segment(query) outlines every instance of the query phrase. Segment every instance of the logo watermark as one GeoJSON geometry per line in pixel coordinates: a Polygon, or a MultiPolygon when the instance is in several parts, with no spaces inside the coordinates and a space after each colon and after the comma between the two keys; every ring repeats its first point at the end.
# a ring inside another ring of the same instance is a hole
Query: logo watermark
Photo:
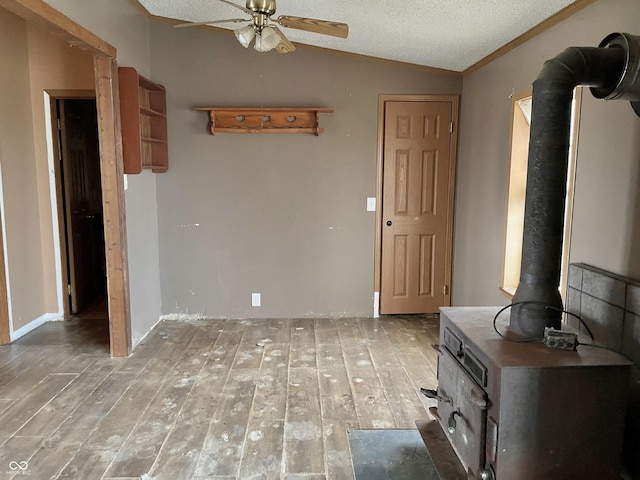
{"type": "Polygon", "coordinates": [[[28,461],[12,461],[8,463],[9,470],[5,473],[10,474],[23,476],[27,476],[31,475],[29,468],[28,461]]]}

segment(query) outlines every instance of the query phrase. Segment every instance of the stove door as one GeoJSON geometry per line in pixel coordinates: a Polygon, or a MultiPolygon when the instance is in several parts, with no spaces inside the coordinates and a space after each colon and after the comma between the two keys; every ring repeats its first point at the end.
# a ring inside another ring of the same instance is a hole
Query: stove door
{"type": "Polygon", "coordinates": [[[440,397],[438,401],[437,416],[439,421],[465,469],[477,476],[484,467],[485,461],[486,414],[488,403],[486,394],[479,386],[466,372],[461,365],[445,347],[439,357],[438,370],[438,392],[440,397]]]}

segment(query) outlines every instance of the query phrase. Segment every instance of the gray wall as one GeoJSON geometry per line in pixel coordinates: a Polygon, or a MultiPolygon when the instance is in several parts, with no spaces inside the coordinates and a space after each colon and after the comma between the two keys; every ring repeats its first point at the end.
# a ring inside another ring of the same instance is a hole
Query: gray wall
{"type": "MultiPolygon", "coordinates": [[[[607,34],[618,31],[640,34],[640,3],[636,0],[600,0],[483,68],[464,77],[458,164],[454,255],[453,302],[457,305],[485,305],[506,303],[507,299],[498,292],[501,275],[505,212],[507,198],[511,102],[508,95],[528,89],[537,76],[545,60],[553,57],[570,45],[597,46],[607,34]]],[[[640,279],[640,215],[639,208],[640,118],[634,115],[627,102],[607,102],[595,99],[585,90],[579,135],[575,199],[570,258],[572,262],[583,262],[623,275],[640,279]]]]}
{"type": "Polygon", "coordinates": [[[215,317],[271,317],[373,315],[374,213],[366,212],[366,197],[376,194],[377,111],[379,94],[458,94],[461,90],[461,75],[440,73],[305,48],[288,55],[245,50],[231,34],[199,29],[176,29],[162,22],[151,22],[151,77],[166,86],[168,102],[170,171],[157,176],[157,193],[163,314],[203,314],[215,317]],[[208,115],[191,110],[197,106],[324,106],[336,109],[333,114],[321,114],[320,123],[327,130],[318,137],[308,134],[270,135],[208,134],[208,115]],[[251,292],[262,293],[262,308],[251,308],[251,292]]]}

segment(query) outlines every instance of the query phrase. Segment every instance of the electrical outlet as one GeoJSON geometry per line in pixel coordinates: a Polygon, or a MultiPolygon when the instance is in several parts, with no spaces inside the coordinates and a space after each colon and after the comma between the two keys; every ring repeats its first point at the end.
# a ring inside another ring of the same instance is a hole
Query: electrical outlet
{"type": "Polygon", "coordinates": [[[252,293],[251,298],[251,306],[254,307],[260,307],[261,305],[261,294],[259,293],[252,293]]]}

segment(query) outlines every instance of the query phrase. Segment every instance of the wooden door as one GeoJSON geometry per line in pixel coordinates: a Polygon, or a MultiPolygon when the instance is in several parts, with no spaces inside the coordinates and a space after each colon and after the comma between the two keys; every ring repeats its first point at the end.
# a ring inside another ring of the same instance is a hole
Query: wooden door
{"type": "Polygon", "coordinates": [[[69,290],[71,313],[78,313],[99,293],[104,290],[105,263],[104,258],[104,239],[102,225],[102,206],[96,104],[95,100],[75,99],[58,100],[62,170],[63,174],[64,208],[67,252],[69,290]]]}
{"type": "Polygon", "coordinates": [[[387,101],[384,108],[383,185],[382,201],[381,272],[380,314],[408,314],[438,312],[438,307],[449,304],[450,253],[452,214],[452,197],[453,141],[453,116],[457,106],[451,101],[387,101]]]}

